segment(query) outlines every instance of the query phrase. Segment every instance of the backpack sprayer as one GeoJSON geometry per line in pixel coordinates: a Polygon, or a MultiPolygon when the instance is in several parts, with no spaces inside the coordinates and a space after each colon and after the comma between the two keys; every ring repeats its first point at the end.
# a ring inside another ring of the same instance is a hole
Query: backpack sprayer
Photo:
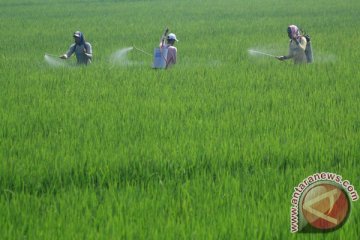
{"type": "Polygon", "coordinates": [[[309,35],[304,31],[301,28],[300,30],[302,34],[306,39],[307,42],[305,50],[305,53],[307,60],[308,63],[312,63],[313,61],[313,55],[312,50],[311,39],[309,35]]]}
{"type": "MultiPolygon", "coordinates": [[[[166,47],[165,47],[158,47],[154,49],[154,53],[153,68],[157,69],[160,68],[166,68],[167,62],[166,62],[168,50],[166,47]]],[[[160,44],[161,46],[163,45],[167,35],[169,31],[170,30],[166,27],[162,36],[161,35],[160,44]]]]}

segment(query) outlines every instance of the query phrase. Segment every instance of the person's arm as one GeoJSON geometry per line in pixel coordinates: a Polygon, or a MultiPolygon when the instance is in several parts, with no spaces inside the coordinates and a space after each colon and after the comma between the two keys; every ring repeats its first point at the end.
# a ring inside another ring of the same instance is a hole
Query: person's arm
{"type": "Polygon", "coordinates": [[[159,47],[162,48],[165,46],[165,37],[162,37],[160,41],[159,47]]]}
{"type": "Polygon", "coordinates": [[[173,59],[172,54],[172,49],[170,48],[168,48],[167,57],[168,58],[164,60],[166,60],[166,64],[165,68],[167,69],[171,63],[172,59],[173,59]]]}
{"type": "Polygon", "coordinates": [[[175,47],[171,47],[168,49],[168,53],[166,63],[166,68],[167,68],[171,65],[176,64],[177,58],[177,49],[175,47]]]}
{"type": "Polygon", "coordinates": [[[61,56],[60,57],[60,58],[65,59],[69,58],[74,53],[76,46],[75,44],[72,44],[69,49],[67,53],[66,53],[61,56]]]}
{"type": "Polygon", "coordinates": [[[177,60],[177,48],[174,47],[173,50],[172,59],[172,63],[175,64],[176,64],[177,60]]]}
{"type": "Polygon", "coordinates": [[[91,59],[92,57],[92,47],[90,43],[85,43],[84,52],[87,57],[91,59]]]}
{"type": "Polygon", "coordinates": [[[293,42],[304,51],[305,51],[307,42],[305,37],[301,36],[298,40],[297,38],[292,39],[293,42]]]}
{"type": "Polygon", "coordinates": [[[277,59],[282,61],[285,60],[292,58],[288,56],[279,56],[275,58],[277,58],[277,59]]]}
{"type": "Polygon", "coordinates": [[[302,36],[300,39],[300,41],[297,41],[298,46],[304,51],[305,51],[307,43],[307,42],[306,38],[302,36]]]}

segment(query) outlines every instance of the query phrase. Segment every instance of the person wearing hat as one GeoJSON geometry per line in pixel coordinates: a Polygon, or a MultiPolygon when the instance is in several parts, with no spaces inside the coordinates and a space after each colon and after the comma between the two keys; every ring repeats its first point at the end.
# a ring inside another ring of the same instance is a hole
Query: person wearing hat
{"type": "Polygon", "coordinates": [[[73,53],[75,53],[77,59],[77,63],[79,64],[83,64],[87,65],[87,64],[91,63],[92,55],[92,47],[90,43],[85,41],[85,39],[83,33],[79,31],[76,31],[73,35],[75,43],[71,45],[67,53],[66,53],[59,57],[62,59],[66,59],[70,58],[73,53]]]}
{"type": "Polygon", "coordinates": [[[294,63],[297,64],[307,63],[307,59],[305,51],[306,50],[307,42],[306,38],[300,34],[300,31],[298,27],[294,25],[290,25],[287,30],[288,36],[290,39],[289,48],[289,52],[287,56],[280,56],[276,58],[282,61],[290,59],[293,59],[294,63]]]}
{"type": "Polygon", "coordinates": [[[166,36],[166,34],[163,35],[160,42],[160,48],[161,50],[166,48],[167,50],[166,63],[166,67],[164,68],[167,68],[175,64],[176,64],[177,58],[177,49],[174,45],[176,41],[178,41],[175,34],[173,33],[171,33],[166,36]],[[166,39],[166,44],[165,42],[166,39]]]}

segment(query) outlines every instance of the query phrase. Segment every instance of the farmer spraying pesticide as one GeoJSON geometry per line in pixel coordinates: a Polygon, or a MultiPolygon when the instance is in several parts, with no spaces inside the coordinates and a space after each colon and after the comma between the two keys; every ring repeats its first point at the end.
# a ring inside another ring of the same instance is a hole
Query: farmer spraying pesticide
{"type": "Polygon", "coordinates": [[[312,53],[310,42],[310,37],[301,35],[300,31],[298,27],[294,25],[290,25],[287,30],[288,36],[290,38],[289,49],[289,54],[286,56],[281,56],[277,57],[278,59],[283,61],[284,60],[293,59],[293,60],[295,64],[309,63],[313,62],[312,53]]]}
{"type": "Polygon", "coordinates": [[[71,45],[68,51],[68,52],[61,56],[59,57],[62,59],[66,59],[70,58],[73,53],[75,53],[77,59],[77,63],[79,64],[83,64],[87,65],[87,64],[91,63],[92,55],[92,47],[90,43],[85,41],[85,39],[83,33],[79,31],[76,31],[73,35],[75,43],[71,45]]]}
{"type": "Polygon", "coordinates": [[[176,41],[178,41],[175,34],[173,33],[168,34],[169,29],[167,27],[166,29],[160,40],[159,48],[154,49],[154,62],[153,67],[156,68],[164,68],[166,69],[176,64],[177,58],[177,49],[174,45],[176,41]]]}

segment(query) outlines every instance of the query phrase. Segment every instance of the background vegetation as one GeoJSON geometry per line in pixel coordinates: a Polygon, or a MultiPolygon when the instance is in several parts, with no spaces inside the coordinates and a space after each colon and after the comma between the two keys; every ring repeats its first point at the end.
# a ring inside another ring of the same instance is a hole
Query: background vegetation
{"type": "Polygon", "coordinates": [[[359,161],[360,157],[360,78],[357,68],[359,64],[359,31],[354,30],[360,23],[360,2],[353,0],[338,1],[328,0],[294,2],[286,0],[220,1],[161,1],[0,0],[0,27],[1,31],[0,58],[0,236],[4,239],[286,239],[296,238],[359,239],[359,204],[353,204],[352,214],[342,229],[326,234],[307,234],[295,235],[290,233],[290,199],[295,187],[304,178],[316,172],[326,171],[335,172],[350,180],[355,187],[360,187],[359,161]],[[156,47],[165,25],[178,35],[178,64],[168,72],[151,70],[151,58],[139,52],[129,52],[128,57],[134,64],[111,66],[109,56],[118,49],[135,45],[149,52],[156,47]],[[290,62],[280,62],[273,58],[249,56],[248,49],[255,49],[277,55],[286,55],[288,46],[286,29],[289,24],[296,24],[312,35],[315,63],[307,66],[295,66],[290,62]],[[63,54],[72,42],[72,33],[80,29],[93,47],[94,61],[90,67],[51,67],[44,60],[44,53],[63,54]]]}

